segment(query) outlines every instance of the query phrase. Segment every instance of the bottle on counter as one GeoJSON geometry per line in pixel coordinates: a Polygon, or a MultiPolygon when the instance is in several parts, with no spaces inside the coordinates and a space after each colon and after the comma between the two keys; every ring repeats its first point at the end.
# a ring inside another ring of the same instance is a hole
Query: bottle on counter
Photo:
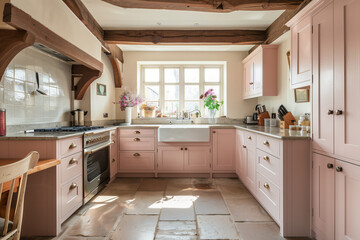
{"type": "Polygon", "coordinates": [[[6,134],[6,109],[4,108],[0,108],[0,136],[5,136],[6,134]]]}

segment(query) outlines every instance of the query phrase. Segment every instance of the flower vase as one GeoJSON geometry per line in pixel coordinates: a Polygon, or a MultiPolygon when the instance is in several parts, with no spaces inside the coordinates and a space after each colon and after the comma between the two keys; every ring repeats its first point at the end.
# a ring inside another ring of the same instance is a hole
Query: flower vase
{"type": "Polygon", "coordinates": [[[131,124],[132,118],[132,107],[126,107],[125,110],[125,115],[126,115],[125,119],[125,123],[127,123],[131,124]]]}
{"type": "Polygon", "coordinates": [[[211,124],[215,124],[216,122],[216,111],[217,113],[216,109],[209,109],[209,123],[211,124]]]}

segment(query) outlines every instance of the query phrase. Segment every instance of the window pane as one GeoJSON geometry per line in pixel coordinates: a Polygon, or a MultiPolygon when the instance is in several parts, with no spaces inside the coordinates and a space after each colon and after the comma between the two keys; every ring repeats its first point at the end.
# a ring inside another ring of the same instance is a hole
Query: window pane
{"type": "Polygon", "coordinates": [[[145,86],[145,97],[147,101],[154,101],[159,100],[159,86],[151,86],[147,85],[149,86],[145,86]]]}
{"type": "Polygon", "coordinates": [[[165,85],[165,100],[179,100],[179,86],[177,85],[165,85]]]}
{"type": "Polygon", "coordinates": [[[199,69],[197,68],[185,68],[184,70],[185,82],[188,83],[198,83],[199,81],[199,69]]]}
{"type": "Polygon", "coordinates": [[[179,111],[178,109],[179,107],[179,103],[177,102],[170,102],[166,101],[165,104],[165,113],[168,114],[175,113],[179,111]]]}
{"type": "Polygon", "coordinates": [[[218,68],[205,68],[205,82],[220,82],[220,69],[218,68]]]}
{"type": "Polygon", "coordinates": [[[145,68],[145,82],[159,82],[159,68],[145,68]]]}
{"type": "Polygon", "coordinates": [[[212,90],[214,91],[216,96],[219,97],[220,90],[220,86],[218,85],[205,85],[205,92],[210,89],[214,89],[212,90]]]}
{"type": "Polygon", "coordinates": [[[199,86],[197,85],[185,85],[185,100],[198,100],[200,95],[199,94],[199,86]]]}
{"type": "Polygon", "coordinates": [[[159,107],[159,102],[153,101],[147,101],[146,104],[148,107],[154,107],[152,106],[156,107],[159,107]]]}
{"type": "Polygon", "coordinates": [[[164,75],[165,79],[164,79],[166,83],[178,83],[179,81],[179,69],[177,68],[168,68],[164,69],[164,75]]]}
{"type": "Polygon", "coordinates": [[[186,101],[185,104],[185,110],[192,111],[198,109],[200,109],[200,105],[198,101],[196,102],[192,102],[186,101]]]}

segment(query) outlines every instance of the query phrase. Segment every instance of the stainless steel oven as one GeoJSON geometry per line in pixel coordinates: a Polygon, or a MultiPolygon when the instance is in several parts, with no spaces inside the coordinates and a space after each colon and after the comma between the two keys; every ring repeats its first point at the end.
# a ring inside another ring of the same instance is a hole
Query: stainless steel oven
{"type": "Polygon", "coordinates": [[[109,160],[110,152],[110,145],[114,142],[111,142],[110,131],[105,131],[103,132],[95,132],[85,133],[84,138],[84,175],[84,204],[86,203],[93,197],[102,189],[106,186],[110,178],[109,160]]]}

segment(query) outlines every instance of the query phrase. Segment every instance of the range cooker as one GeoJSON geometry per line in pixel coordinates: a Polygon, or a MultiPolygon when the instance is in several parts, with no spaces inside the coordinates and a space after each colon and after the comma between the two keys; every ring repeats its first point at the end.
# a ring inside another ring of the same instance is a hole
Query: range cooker
{"type": "Polygon", "coordinates": [[[64,132],[84,132],[83,137],[83,168],[84,204],[88,202],[92,198],[100,191],[104,188],[110,179],[109,156],[110,158],[110,145],[113,144],[110,135],[110,131],[101,126],[91,127],[82,126],[78,127],[62,127],[52,128],[38,129],[34,129],[34,132],[54,132],[59,133],[64,132]]]}

